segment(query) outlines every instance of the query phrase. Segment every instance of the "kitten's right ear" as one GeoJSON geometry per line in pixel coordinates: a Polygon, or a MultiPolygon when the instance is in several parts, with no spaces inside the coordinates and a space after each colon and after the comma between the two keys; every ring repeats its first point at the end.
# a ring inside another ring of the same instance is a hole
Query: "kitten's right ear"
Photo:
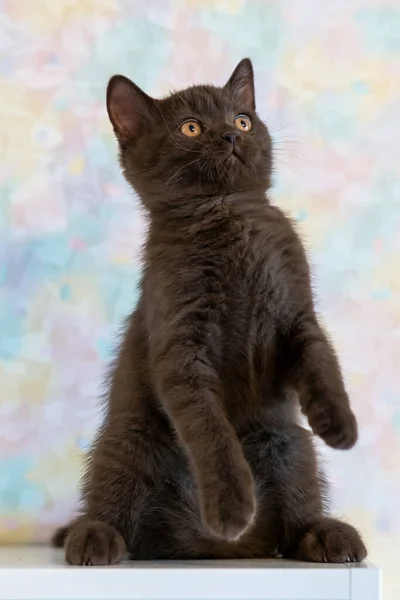
{"type": "Polygon", "coordinates": [[[254,78],[253,67],[250,58],[246,58],[241,60],[235,69],[225,87],[229,92],[243,108],[245,110],[255,110],[255,101],[254,78]]]}
{"type": "Polygon", "coordinates": [[[123,140],[127,140],[135,138],[143,126],[151,119],[155,106],[155,101],[130,80],[122,75],[115,75],[110,79],[107,89],[107,111],[117,137],[123,140]]]}

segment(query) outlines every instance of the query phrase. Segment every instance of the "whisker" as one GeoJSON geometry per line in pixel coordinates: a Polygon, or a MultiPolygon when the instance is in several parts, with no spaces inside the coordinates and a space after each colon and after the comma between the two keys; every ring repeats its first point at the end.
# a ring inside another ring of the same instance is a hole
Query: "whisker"
{"type": "Polygon", "coordinates": [[[280,156],[282,156],[295,159],[311,166],[315,168],[322,169],[324,168],[323,165],[313,162],[301,156],[294,152],[285,150],[279,150],[275,151],[275,155],[280,156]]]}
{"type": "Polygon", "coordinates": [[[281,159],[279,159],[279,165],[275,165],[273,171],[278,172],[284,170],[279,167],[288,167],[288,170],[294,175],[302,179],[303,177],[299,169],[292,164],[288,162],[281,159]]]}
{"type": "Polygon", "coordinates": [[[305,119],[300,119],[291,123],[274,128],[275,129],[269,128],[270,134],[271,136],[279,131],[282,131],[297,124],[308,121],[304,118],[305,119]]]}

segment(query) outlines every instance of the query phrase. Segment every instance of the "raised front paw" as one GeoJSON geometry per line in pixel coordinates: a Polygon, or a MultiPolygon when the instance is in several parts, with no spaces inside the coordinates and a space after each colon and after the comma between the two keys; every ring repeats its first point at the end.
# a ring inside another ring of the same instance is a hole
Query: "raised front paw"
{"type": "Polygon", "coordinates": [[[203,520],[210,533],[217,537],[230,541],[236,541],[246,532],[253,522],[256,510],[255,488],[252,474],[246,461],[242,459],[234,465],[229,465],[220,469],[215,475],[206,479],[200,490],[201,506],[203,520]]]}
{"type": "Polygon", "coordinates": [[[88,566],[109,565],[119,563],[127,554],[125,543],[121,535],[112,527],[106,523],[99,521],[93,521],[83,519],[72,524],[65,543],[65,553],[66,561],[72,565],[83,565],[88,566]]]}
{"type": "Polygon", "coordinates": [[[308,412],[308,421],[314,433],[323,439],[327,445],[337,449],[349,449],[354,446],[358,438],[358,432],[357,423],[354,415],[348,406],[344,406],[315,401],[310,406],[308,412]]]}

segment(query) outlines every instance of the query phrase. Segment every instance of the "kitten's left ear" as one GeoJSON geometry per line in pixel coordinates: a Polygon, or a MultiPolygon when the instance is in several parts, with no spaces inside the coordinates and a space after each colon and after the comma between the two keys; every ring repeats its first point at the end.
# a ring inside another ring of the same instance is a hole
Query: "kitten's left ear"
{"type": "Polygon", "coordinates": [[[243,110],[255,110],[255,101],[254,78],[252,63],[249,58],[244,58],[236,67],[225,87],[225,88],[235,100],[239,104],[243,107],[243,110]]]}

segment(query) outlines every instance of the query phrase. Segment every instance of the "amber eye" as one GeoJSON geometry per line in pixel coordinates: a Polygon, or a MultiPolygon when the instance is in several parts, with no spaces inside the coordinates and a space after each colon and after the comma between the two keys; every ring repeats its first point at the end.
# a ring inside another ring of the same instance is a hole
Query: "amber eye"
{"type": "Polygon", "coordinates": [[[236,116],[234,123],[237,129],[248,132],[252,129],[252,125],[251,121],[249,117],[243,114],[240,114],[236,116]]]}
{"type": "Polygon", "coordinates": [[[199,136],[202,132],[202,130],[200,124],[196,121],[192,120],[184,122],[181,126],[180,130],[183,134],[189,137],[194,137],[199,136]]]}

